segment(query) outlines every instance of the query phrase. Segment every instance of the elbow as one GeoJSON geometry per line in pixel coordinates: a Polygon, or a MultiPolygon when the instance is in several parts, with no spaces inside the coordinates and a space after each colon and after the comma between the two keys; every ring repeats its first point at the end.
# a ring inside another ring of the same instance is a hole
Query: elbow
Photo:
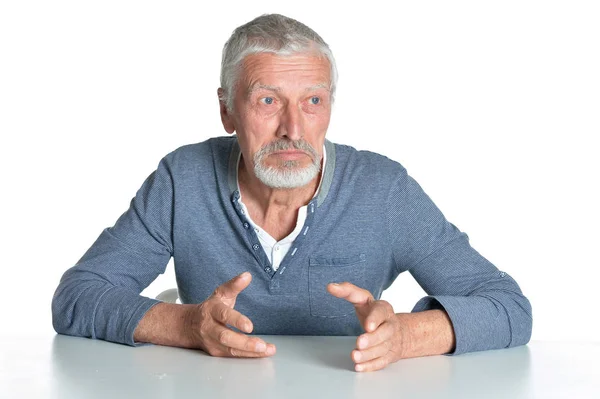
{"type": "Polygon", "coordinates": [[[500,290],[489,290],[482,296],[490,300],[494,307],[497,316],[498,324],[496,325],[497,331],[503,331],[499,336],[503,337],[497,343],[496,349],[514,347],[524,345],[530,341],[532,334],[532,309],[530,301],[525,297],[519,289],[511,290],[502,289],[500,290]]]}
{"type": "Polygon", "coordinates": [[[52,300],[51,310],[52,312],[52,324],[55,331],[60,334],[94,338],[94,317],[99,293],[105,291],[101,288],[105,285],[100,281],[80,279],[65,275],[56,290],[52,300]]]}
{"type": "Polygon", "coordinates": [[[523,293],[516,281],[507,275],[502,274],[502,279],[499,284],[489,289],[486,296],[494,301],[497,305],[498,309],[502,309],[504,314],[507,325],[507,336],[508,344],[504,347],[514,347],[527,344],[531,340],[533,323],[531,302],[523,293]]]}
{"type": "Polygon", "coordinates": [[[72,300],[65,283],[61,281],[54,294],[51,305],[52,319],[52,324],[55,331],[60,334],[77,335],[72,332],[73,326],[75,303],[76,301],[72,300]]]}
{"type": "Polygon", "coordinates": [[[515,306],[512,317],[512,338],[509,347],[524,345],[530,342],[532,334],[533,321],[532,314],[532,307],[530,302],[524,295],[519,295],[519,298],[515,301],[517,306],[515,306]]]}

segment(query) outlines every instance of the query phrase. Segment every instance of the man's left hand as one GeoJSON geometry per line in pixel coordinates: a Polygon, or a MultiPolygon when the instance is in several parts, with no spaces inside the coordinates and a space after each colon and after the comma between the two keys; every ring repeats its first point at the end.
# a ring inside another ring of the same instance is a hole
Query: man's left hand
{"type": "Polygon", "coordinates": [[[347,300],[354,305],[359,320],[366,333],[357,337],[356,349],[352,350],[351,357],[355,363],[355,371],[373,371],[381,369],[402,358],[406,348],[410,346],[410,338],[408,327],[401,322],[388,302],[383,300],[375,300],[370,292],[347,282],[338,284],[334,283],[328,284],[327,289],[329,293],[336,297],[347,300]]]}

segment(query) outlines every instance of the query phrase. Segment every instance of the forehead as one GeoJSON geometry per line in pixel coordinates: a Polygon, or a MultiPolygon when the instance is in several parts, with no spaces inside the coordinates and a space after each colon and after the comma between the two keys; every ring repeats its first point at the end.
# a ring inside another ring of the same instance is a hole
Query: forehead
{"type": "Polygon", "coordinates": [[[293,89],[294,87],[303,88],[320,86],[328,88],[331,82],[330,69],[330,64],[327,58],[321,55],[312,53],[298,53],[287,56],[282,56],[269,53],[259,53],[246,56],[243,61],[240,73],[240,89],[247,91],[258,86],[270,86],[293,89]]]}

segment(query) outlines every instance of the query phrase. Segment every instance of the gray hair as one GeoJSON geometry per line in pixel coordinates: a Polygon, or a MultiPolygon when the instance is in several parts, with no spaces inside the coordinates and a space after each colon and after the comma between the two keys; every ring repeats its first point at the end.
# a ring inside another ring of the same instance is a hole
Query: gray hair
{"type": "Polygon", "coordinates": [[[224,44],[222,59],[220,79],[223,91],[220,96],[220,100],[224,102],[228,110],[233,110],[233,98],[239,72],[243,59],[250,54],[263,53],[271,53],[282,56],[286,56],[298,53],[304,53],[316,50],[329,61],[331,70],[330,76],[331,80],[329,88],[333,102],[338,77],[336,65],[332,52],[326,42],[312,29],[298,21],[278,14],[265,14],[235,29],[228,41],[224,44]]]}

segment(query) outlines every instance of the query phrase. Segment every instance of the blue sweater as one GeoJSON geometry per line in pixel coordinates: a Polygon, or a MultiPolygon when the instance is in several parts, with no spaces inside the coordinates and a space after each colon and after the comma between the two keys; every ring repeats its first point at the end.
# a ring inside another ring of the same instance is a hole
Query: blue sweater
{"type": "Polygon", "coordinates": [[[169,258],[173,257],[180,298],[184,304],[203,302],[218,285],[247,270],[253,275],[252,284],[238,296],[235,308],[252,320],[255,334],[328,335],[357,335],[363,332],[352,305],[327,293],[325,288],[328,283],[348,281],[367,289],[378,299],[400,273],[408,271],[428,294],[415,305],[413,312],[439,308],[445,309],[452,322],[456,338],[454,354],[526,344],[530,340],[532,325],[531,305],[513,278],[498,269],[470,246],[468,236],[451,224],[400,164],[383,156],[326,141],[327,161],[319,194],[309,202],[305,225],[277,271],[273,271],[256,235],[240,207],[236,181],[239,146],[234,135],[182,147],[164,157],[133,198],[130,207],[111,228],[105,229],[76,265],[65,272],[55,293],[52,306],[54,328],[58,333],[88,337],[134,345],[133,333],[141,318],[157,301],[138,294],[166,269],[169,258]]]}

